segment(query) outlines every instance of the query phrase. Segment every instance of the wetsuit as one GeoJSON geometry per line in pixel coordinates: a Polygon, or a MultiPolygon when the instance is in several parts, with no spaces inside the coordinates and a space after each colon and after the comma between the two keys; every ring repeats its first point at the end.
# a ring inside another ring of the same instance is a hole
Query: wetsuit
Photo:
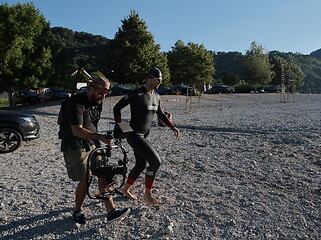
{"type": "Polygon", "coordinates": [[[160,105],[160,96],[156,93],[151,94],[144,86],[127,93],[114,107],[114,116],[117,123],[121,123],[121,110],[128,105],[130,105],[130,110],[131,114],[130,125],[134,131],[128,135],[127,140],[130,145],[133,149],[136,160],[135,166],[131,171],[128,178],[127,183],[133,185],[141,173],[145,168],[147,162],[149,165],[146,172],[145,184],[147,188],[151,189],[154,182],[156,173],[160,165],[160,156],[151,144],[146,138],[149,133],[154,115],[157,114],[158,116],[167,126],[172,127],[173,125],[168,119],[164,113],[160,105]]]}

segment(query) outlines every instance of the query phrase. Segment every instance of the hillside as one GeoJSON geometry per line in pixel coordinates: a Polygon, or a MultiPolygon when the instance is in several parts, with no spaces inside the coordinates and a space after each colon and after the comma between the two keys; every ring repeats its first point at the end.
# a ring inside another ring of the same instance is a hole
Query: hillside
{"type": "MultiPolygon", "coordinates": [[[[52,27],[53,40],[56,48],[59,53],[56,59],[56,64],[57,68],[63,68],[60,75],[56,77],[55,84],[59,78],[62,81],[67,81],[63,79],[63,73],[73,71],[82,65],[89,73],[100,71],[105,72],[105,57],[108,51],[110,42],[111,40],[104,37],[82,32],[75,32],[69,29],[60,27],[52,27]]],[[[305,75],[304,84],[299,90],[305,92],[321,93],[321,49],[312,52],[310,55],[306,55],[295,53],[286,53],[275,51],[270,51],[270,56],[276,55],[280,56],[288,61],[293,61],[300,66],[305,75]]],[[[213,52],[216,71],[214,77],[217,81],[223,81],[230,85],[234,85],[241,80],[246,80],[244,74],[243,61],[244,55],[240,52],[213,52]]]]}
{"type": "Polygon", "coordinates": [[[318,49],[318,50],[311,52],[310,55],[311,56],[321,61],[321,49],[318,49]]]}
{"type": "MultiPolygon", "coordinates": [[[[305,55],[297,53],[287,53],[275,51],[270,51],[270,59],[274,56],[279,56],[291,62],[292,61],[300,66],[305,76],[303,80],[303,86],[301,86],[299,90],[303,92],[321,93],[321,49],[314,52],[309,55],[305,55]]],[[[219,53],[214,53],[216,70],[215,79],[234,78],[238,79],[247,80],[244,75],[243,60],[244,55],[239,52],[217,52],[219,53]]]]}
{"type": "Polygon", "coordinates": [[[58,48],[65,59],[63,60],[69,64],[70,69],[76,69],[80,66],[82,66],[89,72],[102,71],[104,68],[105,57],[109,46],[110,40],[102,36],[97,35],[93,35],[85,32],[75,32],[69,29],[60,27],[55,27],[51,29],[55,46],[58,48]]]}

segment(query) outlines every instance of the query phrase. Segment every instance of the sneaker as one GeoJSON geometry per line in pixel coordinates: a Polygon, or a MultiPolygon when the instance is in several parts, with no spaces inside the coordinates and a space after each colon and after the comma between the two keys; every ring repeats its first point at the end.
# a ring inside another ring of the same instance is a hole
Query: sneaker
{"type": "Polygon", "coordinates": [[[127,216],[130,211],[130,209],[128,208],[126,208],[121,210],[115,209],[113,209],[109,214],[108,212],[107,217],[108,223],[111,223],[117,220],[121,220],[122,219],[126,216],[127,216]]]}
{"type": "Polygon", "coordinates": [[[74,211],[72,215],[72,216],[76,223],[83,224],[87,223],[86,222],[86,218],[83,211],[77,211],[79,212],[74,211]]]}

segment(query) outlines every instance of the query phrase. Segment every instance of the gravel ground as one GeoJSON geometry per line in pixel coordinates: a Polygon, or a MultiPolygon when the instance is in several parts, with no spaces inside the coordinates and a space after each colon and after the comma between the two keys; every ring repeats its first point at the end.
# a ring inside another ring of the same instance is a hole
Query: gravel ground
{"type": "MultiPolygon", "coordinates": [[[[173,121],[182,133],[178,140],[168,128],[157,127],[155,123],[149,138],[157,148],[163,161],[157,177],[154,193],[164,203],[151,207],[143,203],[143,175],[132,190],[140,197],[137,201],[130,201],[115,195],[115,203],[120,208],[129,207],[133,210],[123,221],[107,224],[106,216],[101,201],[86,199],[85,208],[88,223],[84,226],[75,224],[70,215],[73,209],[75,183],[68,179],[62,155],[59,151],[60,142],[57,138],[58,127],[56,123],[60,102],[43,103],[18,109],[33,113],[41,125],[41,138],[25,143],[15,152],[1,155],[0,164],[0,239],[7,239],[321,239],[320,199],[321,193],[320,157],[321,147],[321,95],[299,95],[289,96],[289,102],[283,104],[280,94],[224,94],[220,95],[205,95],[200,98],[194,97],[186,105],[186,96],[162,96],[164,108],[173,114],[173,121]]],[[[106,98],[100,127],[101,131],[112,129],[112,111],[110,105],[114,105],[120,97],[106,98]]],[[[129,149],[130,169],[134,161],[131,148],[124,142],[125,149],[129,149]]],[[[124,118],[128,117],[128,110],[125,110],[124,118]]]]}

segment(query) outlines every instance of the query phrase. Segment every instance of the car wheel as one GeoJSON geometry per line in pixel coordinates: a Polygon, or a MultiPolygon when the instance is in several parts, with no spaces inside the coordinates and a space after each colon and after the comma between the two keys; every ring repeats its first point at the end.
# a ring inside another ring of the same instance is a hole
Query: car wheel
{"type": "Polygon", "coordinates": [[[14,151],[21,145],[22,139],[21,135],[20,133],[13,129],[7,128],[2,128],[4,129],[0,129],[0,153],[8,153],[14,151]]]}

